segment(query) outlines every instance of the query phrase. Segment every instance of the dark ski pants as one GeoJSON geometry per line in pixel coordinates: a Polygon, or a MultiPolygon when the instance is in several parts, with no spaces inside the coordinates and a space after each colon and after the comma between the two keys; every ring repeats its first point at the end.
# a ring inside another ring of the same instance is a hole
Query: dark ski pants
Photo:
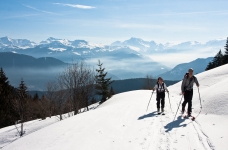
{"type": "Polygon", "coordinates": [[[187,111],[190,115],[192,111],[192,104],[193,90],[187,90],[186,92],[185,90],[184,98],[184,102],[182,104],[182,111],[184,112],[185,111],[185,107],[188,102],[188,110],[187,111]]]}
{"type": "Polygon", "coordinates": [[[164,108],[165,102],[165,92],[157,92],[157,99],[156,97],[157,103],[157,108],[160,108],[160,102],[161,104],[161,108],[164,108]]]}

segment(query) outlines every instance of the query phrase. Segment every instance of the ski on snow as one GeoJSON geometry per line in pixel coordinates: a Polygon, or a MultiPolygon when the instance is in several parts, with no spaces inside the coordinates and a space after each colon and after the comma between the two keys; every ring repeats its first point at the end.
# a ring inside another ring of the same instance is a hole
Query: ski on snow
{"type": "Polygon", "coordinates": [[[195,120],[195,117],[191,115],[190,117],[187,113],[187,111],[185,111],[185,113],[180,112],[183,118],[185,119],[189,119],[193,121],[195,120]]]}
{"type": "Polygon", "coordinates": [[[195,117],[193,116],[189,116],[186,114],[181,116],[183,116],[183,118],[187,119],[191,119],[193,122],[195,119],[195,117]]]}
{"type": "Polygon", "coordinates": [[[165,115],[165,113],[163,112],[158,112],[157,115],[165,115]]]}

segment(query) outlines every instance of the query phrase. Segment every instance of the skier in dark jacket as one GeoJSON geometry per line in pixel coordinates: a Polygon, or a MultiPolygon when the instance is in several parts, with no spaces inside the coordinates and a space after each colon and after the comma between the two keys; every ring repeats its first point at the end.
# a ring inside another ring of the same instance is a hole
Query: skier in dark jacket
{"type": "Polygon", "coordinates": [[[164,83],[162,78],[160,77],[159,76],[157,83],[153,89],[153,92],[156,88],[157,94],[157,98],[156,96],[157,104],[157,112],[160,113],[160,102],[161,104],[161,110],[162,114],[164,112],[165,100],[165,89],[168,93],[169,92],[165,83],[164,83]]]}
{"type": "Polygon", "coordinates": [[[193,84],[196,83],[196,86],[199,87],[199,84],[197,79],[193,74],[193,70],[194,69],[190,68],[184,77],[183,81],[182,82],[181,88],[182,92],[182,94],[184,97],[184,102],[182,104],[182,114],[184,113],[186,104],[188,103],[188,111],[187,109],[188,116],[191,116],[192,109],[192,105],[193,89],[193,84]]]}

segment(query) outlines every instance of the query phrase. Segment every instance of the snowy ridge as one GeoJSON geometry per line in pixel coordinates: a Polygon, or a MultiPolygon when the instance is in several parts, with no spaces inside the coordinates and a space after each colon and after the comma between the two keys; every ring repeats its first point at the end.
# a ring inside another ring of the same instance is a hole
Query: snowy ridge
{"type": "Polygon", "coordinates": [[[67,50],[64,48],[53,48],[49,47],[51,48],[47,48],[53,51],[60,51],[61,52],[67,50]]]}
{"type": "Polygon", "coordinates": [[[50,47],[61,48],[62,46],[72,48],[86,48],[93,49],[98,47],[100,48],[104,48],[104,45],[95,43],[90,43],[86,41],[82,40],[76,40],[72,41],[65,39],[58,39],[51,37],[44,41],[41,41],[40,44],[43,48],[43,46],[48,47],[50,47]]]}
{"type": "Polygon", "coordinates": [[[113,43],[109,45],[105,45],[98,43],[91,43],[84,40],[76,40],[72,41],[65,39],[61,39],[50,37],[47,39],[38,43],[33,42],[25,39],[12,39],[8,37],[3,37],[1,38],[0,39],[0,48],[4,48],[21,49],[33,48],[36,46],[54,48],[66,48],[66,47],[70,49],[75,48],[88,48],[92,50],[93,49],[101,49],[101,51],[103,51],[107,48],[104,47],[109,47],[113,50],[115,50],[114,46],[115,47],[119,47],[122,48],[127,47],[134,51],[141,52],[139,53],[146,54],[151,54],[161,52],[174,52],[188,50],[209,49],[213,48],[218,49],[223,48],[224,44],[225,46],[226,39],[217,39],[209,41],[205,43],[201,43],[196,41],[178,42],[171,42],[165,44],[159,43],[157,43],[153,41],[146,41],[139,38],[137,38],[133,37],[129,39],[122,42],[120,41],[113,42],[113,43]]]}
{"type": "Polygon", "coordinates": [[[153,41],[145,41],[139,38],[131,38],[128,40],[126,40],[122,42],[121,41],[117,41],[111,44],[113,46],[127,46],[133,50],[137,50],[139,52],[148,54],[152,53],[163,52],[173,52],[189,50],[196,50],[196,51],[200,49],[221,48],[223,48],[224,44],[225,46],[226,39],[222,39],[212,40],[205,43],[202,43],[195,41],[177,42],[179,41],[173,42],[169,42],[164,44],[160,43],[157,43],[153,41]]]}
{"type": "Polygon", "coordinates": [[[12,39],[6,36],[7,37],[4,37],[0,38],[0,49],[1,47],[4,48],[6,47],[11,48],[15,48],[19,49],[17,48],[23,49],[32,48],[36,46],[38,44],[36,43],[26,39],[12,39]]]}

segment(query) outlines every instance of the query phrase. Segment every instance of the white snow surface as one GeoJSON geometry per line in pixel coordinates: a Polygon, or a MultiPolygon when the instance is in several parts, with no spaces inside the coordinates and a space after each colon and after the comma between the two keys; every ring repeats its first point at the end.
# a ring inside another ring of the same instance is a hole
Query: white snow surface
{"type": "Polygon", "coordinates": [[[76,55],[81,55],[81,54],[77,52],[72,52],[76,55]]]}
{"type": "Polygon", "coordinates": [[[58,51],[62,52],[66,50],[65,48],[55,48],[49,47],[48,49],[52,50],[53,51],[58,51]]]}
{"type": "Polygon", "coordinates": [[[138,52],[140,51],[140,48],[132,46],[128,46],[129,48],[138,52]]]}
{"type": "MultiPolygon", "coordinates": [[[[200,84],[199,89],[203,107],[201,112],[198,90],[198,87],[194,87],[193,106],[193,114],[196,118],[195,122],[188,119],[183,119],[179,113],[175,119],[174,118],[179,103],[182,98],[180,91],[181,82],[168,87],[170,94],[166,94],[166,101],[165,111],[166,115],[156,115],[156,96],[154,92],[153,96],[150,90],[145,90],[131,91],[115,95],[110,99],[95,109],[52,124],[41,129],[26,135],[4,146],[2,149],[7,150],[36,150],[40,149],[45,150],[72,150],[74,149],[81,150],[139,150],[143,149],[148,150],[223,150],[228,149],[228,128],[228,87],[228,64],[209,71],[196,75],[200,84]],[[146,111],[151,95],[152,97],[147,111],[146,111]],[[172,107],[170,108],[168,96],[172,107]]],[[[0,129],[0,134],[6,136],[12,134],[13,126],[0,129]]],[[[27,130],[32,129],[32,121],[31,126],[27,125],[27,130]]],[[[14,133],[16,136],[16,129],[14,133]]]]}

